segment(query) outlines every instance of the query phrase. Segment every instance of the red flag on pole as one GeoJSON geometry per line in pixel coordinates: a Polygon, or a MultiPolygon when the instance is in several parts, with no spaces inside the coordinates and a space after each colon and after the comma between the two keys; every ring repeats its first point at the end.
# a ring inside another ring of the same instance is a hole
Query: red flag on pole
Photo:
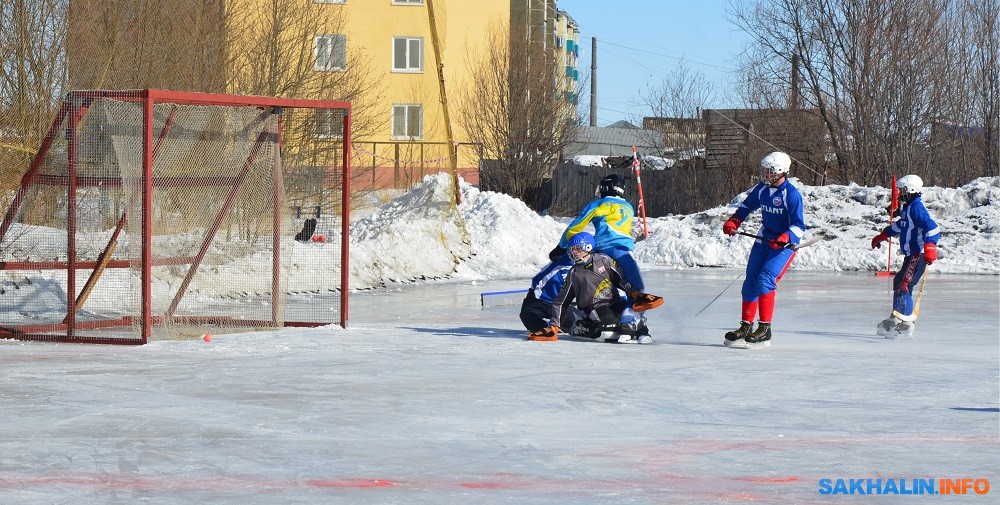
{"type": "MultiPolygon", "coordinates": [[[[898,208],[899,193],[895,175],[892,173],[891,192],[891,198],[890,205],[888,209],[890,226],[896,216],[898,208]]],[[[892,250],[892,238],[890,237],[887,241],[888,245],[887,266],[885,271],[876,272],[876,276],[890,276],[896,274],[891,270],[892,250]]]]}
{"type": "Polygon", "coordinates": [[[633,153],[632,168],[637,184],[639,195],[639,210],[642,221],[643,231],[643,238],[648,238],[649,234],[644,203],[644,197],[641,179],[640,161],[637,155],[637,148],[633,144],[632,149],[633,153]]]}

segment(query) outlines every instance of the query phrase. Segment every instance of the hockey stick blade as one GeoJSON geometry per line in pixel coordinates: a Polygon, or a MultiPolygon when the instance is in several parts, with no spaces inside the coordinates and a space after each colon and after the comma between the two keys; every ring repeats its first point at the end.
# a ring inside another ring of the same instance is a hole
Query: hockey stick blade
{"type": "Polygon", "coordinates": [[[812,238],[802,243],[793,245],[790,247],[794,250],[803,249],[801,248],[807,247],[821,241],[829,240],[834,237],[829,237],[821,235],[812,238]]]}

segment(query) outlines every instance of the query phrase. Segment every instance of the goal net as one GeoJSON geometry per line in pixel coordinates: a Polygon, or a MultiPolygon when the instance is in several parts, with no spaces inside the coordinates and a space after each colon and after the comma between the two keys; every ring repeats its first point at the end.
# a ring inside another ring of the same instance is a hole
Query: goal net
{"type": "Polygon", "coordinates": [[[151,339],[182,338],[206,334],[299,325],[346,324],[349,202],[350,103],[148,90],[127,91],[75,91],[68,94],[48,134],[25,172],[17,191],[4,198],[7,208],[0,226],[0,337],[55,341],[142,344],[151,339]],[[297,290],[289,281],[289,268],[298,264],[296,248],[311,242],[315,221],[303,227],[302,202],[325,206],[323,257],[334,259],[314,275],[336,276],[341,282],[323,296],[323,311],[306,311],[301,318],[286,315],[286,294],[297,290]],[[284,180],[295,180],[299,173],[321,174],[309,185],[288,191],[284,180]]]}

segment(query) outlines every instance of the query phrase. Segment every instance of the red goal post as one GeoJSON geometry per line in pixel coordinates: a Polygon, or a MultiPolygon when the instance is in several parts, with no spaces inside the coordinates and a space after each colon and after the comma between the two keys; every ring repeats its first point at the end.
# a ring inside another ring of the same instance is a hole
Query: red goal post
{"type": "Polygon", "coordinates": [[[86,90],[69,92],[35,156],[21,160],[27,166],[16,192],[0,196],[6,207],[0,227],[0,338],[92,343],[145,344],[151,339],[184,338],[203,334],[337,323],[346,328],[348,314],[351,106],[348,102],[151,90],[86,90]],[[297,209],[306,206],[326,209],[325,229],[330,235],[322,244],[295,240],[303,220],[297,209]],[[290,193],[284,180],[301,172],[322,174],[304,191],[300,186],[290,193]],[[287,311],[287,296],[309,291],[311,303],[323,305],[287,311]],[[326,280],[322,290],[316,288],[317,277],[326,280]],[[312,264],[323,264],[324,272],[311,269],[312,264]],[[305,279],[311,283],[303,289],[296,285],[305,279]]]}

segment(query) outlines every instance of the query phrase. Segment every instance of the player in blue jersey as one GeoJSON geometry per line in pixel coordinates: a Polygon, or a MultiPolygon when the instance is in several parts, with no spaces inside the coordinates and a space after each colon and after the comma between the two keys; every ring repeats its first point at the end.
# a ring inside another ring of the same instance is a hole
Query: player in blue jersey
{"type": "Polygon", "coordinates": [[[632,205],[623,198],[625,182],[620,176],[613,174],[601,179],[594,193],[598,198],[583,208],[562,234],[559,243],[550,253],[550,259],[554,261],[565,254],[571,238],[586,229],[591,223],[594,227],[595,246],[594,251],[611,257],[617,264],[623,273],[625,280],[639,292],[650,298],[633,301],[633,308],[637,311],[643,311],[663,305],[663,298],[645,294],[645,287],[636,260],[632,253],[635,247],[635,241],[632,235],[634,212],[632,205]]]}
{"type": "MultiPolygon", "coordinates": [[[[569,255],[562,255],[546,265],[532,280],[531,286],[522,303],[519,316],[524,326],[530,332],[534,332],[550,326],[549,317],[551,310],[552,301],[559,292],[573,263],[569,255]]],[[[572,320],[566,320],[574,314],[571,310],[563,314],[562,321],[553,321],[550,325],[564,328],[571,328],[572,320]]]]}
{"type": "Polygon", "coordinates": [[[761,160],[761,182],[751,190],[732,216],[723,224],[723,232],[731,236],[736,235],[739,227],[749,214],[758,209],[762,212],[762,225],[757,234],[758,238],[752,247],[748,260],[742,291],[741,323],[738,329],[726,333],[724,345],[735,348],[756,348],[769,347],[772,334],[771,326],[777,285],[789,267],[796,253],[792,246],[800,243],[806,230],[803,215],[803,203],[801,194],[787,179],[791,164],[790,156],[782,152],[772,152],[761,160]],[[755,331],[752,324],[759,312],[758,325],[755,331]]]}
{"type": "Polygon", "coordinates": [[[923,184],[921,178],[915,175],[906,175],[897,181],[901,203],[900,217],[871,240],[872,248],[881,247],[881,243],[890,237],[899,237],[900,252],[904,257],[903,263],[893,282],[894,293],[893,300],[893,308],[890,317],[878,324],[877,333],[887,338],[911,337],[915,328],[916,315],[912,293],[913,289],[924,274],[927,267],[937,260],[937,243],[940,237],[940,227],[931,217],[921,199],[923,184]]]}

